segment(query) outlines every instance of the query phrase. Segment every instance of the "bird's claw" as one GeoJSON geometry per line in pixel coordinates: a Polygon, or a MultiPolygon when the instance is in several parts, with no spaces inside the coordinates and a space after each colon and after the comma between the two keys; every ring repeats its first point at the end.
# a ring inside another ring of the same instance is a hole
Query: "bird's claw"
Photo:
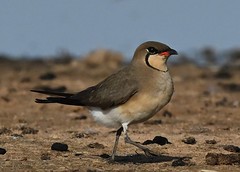
{"type": "Polygon", "coordinates": [[[158,156],[158,154],[151,150],[147,148],[142,150],[144,151],[144,152],[146,156],[158,156]]]}

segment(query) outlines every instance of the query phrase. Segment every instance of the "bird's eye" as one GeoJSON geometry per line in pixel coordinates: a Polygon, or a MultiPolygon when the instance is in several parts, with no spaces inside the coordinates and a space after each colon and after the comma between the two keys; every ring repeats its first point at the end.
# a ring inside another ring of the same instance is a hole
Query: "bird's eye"
{"type": "Polygon", "coordinates": [[[153,47],[150,47],[146,49],[150,54],[157,54],[158,52],[158,50],[157,49],[153,47]]]}

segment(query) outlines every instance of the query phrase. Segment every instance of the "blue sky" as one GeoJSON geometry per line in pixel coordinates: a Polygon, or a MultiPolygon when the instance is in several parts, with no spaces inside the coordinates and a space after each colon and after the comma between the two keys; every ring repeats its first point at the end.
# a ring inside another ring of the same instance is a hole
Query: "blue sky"
{"type": "Polygon", "coordinates": [[[122,52],[125,56],[130,57],[137,46],[141,43],[148,40],[156,40],[167,44],[180,52],[185,52],[200,49],[206,46],[210,46],[214,47],[218,50],[226,50],[232,48],[240,47],[240,0],[203,0],[199,1],[189,0],[113,0],[2,0],[0,7],[0,53],[10,54],[16,56],[26,55],[30,56],[49,55],[54,55],[62,50],[66,50],[76,55],[83,55],[94,49],[103,48],[110,49],[122,52]]]}

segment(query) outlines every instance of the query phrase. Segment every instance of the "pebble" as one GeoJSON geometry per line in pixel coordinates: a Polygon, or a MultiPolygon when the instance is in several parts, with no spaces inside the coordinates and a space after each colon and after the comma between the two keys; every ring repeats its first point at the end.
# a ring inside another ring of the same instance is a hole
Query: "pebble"
{"type": "Polygon", "coordinates": [[[164,145],[167,144],[171,144],[171,142],[169,142],[167,138],[160,136],[155,136],[153,140],[147,140],[143,142],[143,145],[154,144],[164,145]]]}
{"type": "Polygon", "coordinates": [[[41,160],[50,160],[51,158],[50,159],[50,154],[48,153],[45,153],[41,154],[41,160]]]}
{"type": "Polygon", "coordinates": [[[166,110],[163,112],[163,116],[166,117],[172,117],[174,115],[169,111],[166,110]]]}
{"type": "Polygon", "coordinates": [[[90,148],[102,149],[106,147],[105,146],[97,142],[93,143],[92,143],[87,146],[90,148]]]}
{"type": "Polygon", "coordinates": [[[181,141],[187,144],[196,144],[196,141],[194,137],[189,137],[185,138],[181,141]]]}
{"type": "Polygon", "coordinates": [[[2,148],[0,148],[0,155],[3,155],[7,152],[6,149],[2,148]]]}
{"type": "Polygon", "coordinates": [[[30,127],[28,127],[23,126],[19,129],[22,130],[22,134],[37,134],[38,132],[38,130],[30,127]]]}
{"type": "Polygon", "coordinates": [[[240,148],[238,146],[230,145],[225,145],[224,144],[223,149],[230,152],[236,152],[236,153],[240,152],[240,148]]]}
{"type": "Polygon", "coordinates": [[[87,118],[87,116],[85,115],[80,115],[82,116],[78,116],[73,119],[75,120],[86,120],[87,118]]]}
{"type": "Polygon", "coordinates": [[[146,122],[143,124],[155,125],[162,124],[162,121],[160,120],[151,120],[146,122]]]}
{"type": "Polygon", "coordinates": [[[50,72],[43,74],[38,77],[42,80],[52,80],[56,78],[56,75],[54,73],[50,72]]]}
{"type": "Polygon", "coordinates": [[[12,131],[9,129],[4,127],[0,129],[0,135],[5,134],[10,134],[12,131]]]}
{"type": "Polygon", "coordinates": [[[190,158],[180,158],[175,160],[174,160],[171,165],[174,167],[181,166],[192,166],[196,164],[192,162],[191,163],[190,158]]]}
{"type": "Polygon", "coordinates": [[[51,150],[62,151],[68,151],[68,145],[63,143],[56,142],[52,144],[51,149],[51,150]]]}
{"type": "Polygon", "coordinates": [[[232,78],[232,74],[227,71],[221,70],[217,72],[214,76],[215,78],[222,79],[228,79],[232,78]]]}
{"type": "Polygon", "coordinates": [[[171,144],[171,142],[169,142],[167,138],[160,136],[155,136],[153,140],[153,143],[159,144],[160,145],[171,144]]]}
{"type": "Polygon", "coordinates": [[[240,154],[230,154],[214,153],[208,153],[205,158],[207,164],[210,165],[238,165],[240,164],[240,154]]]}
{"type": "Polygon", "coordinates": [[[214,140],[205,140],[206,144],[216,144],[217,143],[216,140],[212,139],[214,140]]]}
{"type": "Polygon", "coordinates": [[[11,135],[12,139],[18,139],[23,137],[23,135],[19,134],[13,134],[11,135]]]}

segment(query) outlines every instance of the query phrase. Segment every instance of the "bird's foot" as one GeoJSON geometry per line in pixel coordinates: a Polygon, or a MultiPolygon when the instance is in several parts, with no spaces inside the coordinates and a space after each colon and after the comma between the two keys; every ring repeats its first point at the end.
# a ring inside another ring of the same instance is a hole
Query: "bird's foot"
{"type": "Polygon", "coordinates": [[[145,147],[146,148],[142,149],[144,152],[146,156],[158,156],[159,154],[145,147]]]}

